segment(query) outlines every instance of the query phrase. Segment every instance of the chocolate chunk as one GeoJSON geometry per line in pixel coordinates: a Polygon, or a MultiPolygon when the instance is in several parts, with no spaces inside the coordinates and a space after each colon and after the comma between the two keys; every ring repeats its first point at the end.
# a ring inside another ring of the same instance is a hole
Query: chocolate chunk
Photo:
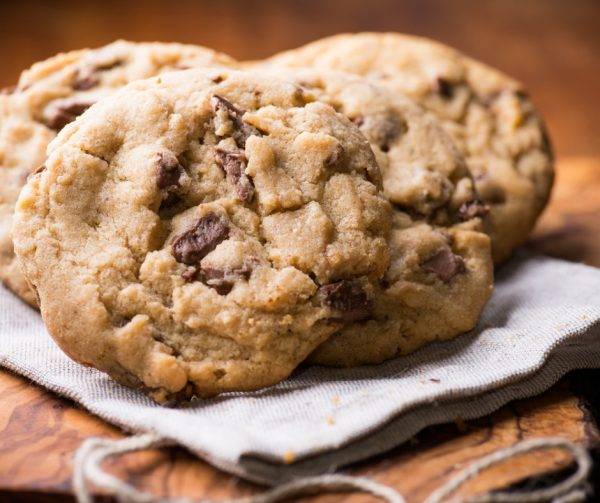
{"type": "Polygon", "coordinates": [[[259,134],[257,129],[243,122],[242,118],[245,112],[244,110],[239,109],[228,100],[217,95],[214,95],[211,99],[211,104],[215,112],[222,110],[226,111],[230,119],[234,124],[234,128],[235,130],[232,136],[236,144],[240,148],[244,148],[246,140],[250,136],[259,134]]]}
{"type": "Polygon", "coordinates": [[[366,116],[361,116],[353,120],[361,129],[371,144],[375,144],[384,152],[388,152],[394,142],[409,129],[406,122],[395,113],[387,113],[385,114],[373,113],[366,116]]]}
{"type": "Polygon", "coordinates": [[[520,99],[521,100],[530,100],[530,96],[528,92],[526,90],[522,89],[517,89],[513,91],[512,91],[516,97],[520,99]]]}
{"type": "Polygon", "coordinates": [[[489,211],[489,207],[479,200],[475,198],[475,200],[464,202],[460,207],[458,211],[459,218],[464,221],[466,221],[476,217],[485,216],[489,211]]]}
{"type": "Polygon", "coordinates": [[[95,74],[91,72],[83,70],[79,70],[72,85],[72,89],[81,91],[88,90],[98,85],[100,81],[99,77],[95,74]]]}
{"type": "Polygon", "coordinates": [[[234,105],[228,100],[218,95],[214,95],[211,99],[211,104],[215,112],[222,109],[226,110],[231,119],[237,122],[241,121],[243,116],[245,112],[238,108],[234,105]]]}
{"type": "Polygon", "coordinates": [[[182,275],[183,279],[187,282],[192,282],[197,280],[198,273],[198,269],[196,267],[192,266],[188,268],[182,273],[182,275]]]}
{"type": "Polygon", "coordinates": [[[180,177],[183,171],[183,168],[175,155],[168,151],[157,153],[155,162],[157,167],[156,183],[158,188],[164,191],[162,195],[163,199],[160,204],[159,211],[165,211],[177,205],[182,200],[180,195],[177,192],[179,185],[180,177]]]}
{"type": "Polygon", "coordinates": [[[59,131],[66,125],[74,120],[91,106],[92,106],[94,102],[89,100],[80,100],[69,98],[61,100],[58,100],[53,103],[51,111],[47,119],[46,124],[49,128],[59,131]]]}
{"type": "Polygon", "coordinates": [[[408,128],[406,123],[402,121],[395,115],[391,115],[386,118],[386,120],[380,123],[376,136],[377,143],[383,152],[388,152],[392,144],[398,137],[406,132],[408,128]]]}
{"type": "Polygon", "coordinates": [[[100,79],[98,72],[110,70],[124,63],[124,60],[117,58],[113,58],[104,62],[100,62],[93,64],[88,64],[78,69],[75,76],[72,86],[73,90],[88,90],[96,86],[100,83],[100,79]]]}
{"type": "Polygon", "coordinates": [[[114,57],[114,56],[107,59],[103,62],[98,62],[93,65],[93,68],[98,71],[105,71],[113,69],[124,64],[125,60],[120,57],[114,57]]]}
{"type": "Polygon", "coordinates": [[[229,234],[229,228],[227,223],[224,218],[213,213],[210,213],[200,219],[193,228],[183,233],[174,240],[172,246],[172,252],[177,261],[189,265],[193,265],[198,263],[209,253],[214,250],[219,243],[228,238],[229,234]]]}
{"type": "Polygon", "coordinates": [[[161,202],[159,207],[159,211],[163,211],[172,208],[181,202],[182,198],[178,194],[169,192],[162,202],[161,202]]]}
{"type": "Polygon", "coordinates": [[[254,268],[259,264],[259,260],[256,257],[244,258],[242,265],[239,267],[222,270],[207,268],[202,269],[203,272],[208,279],[221,279],[225,278],[244,279],[249,279],[254,268]]]}
{"type": "Polygon", "coordinates": [[[325,164],[330,167],[336,167],[343,157],[344,153],[344,151],[343,147],[339,144],[337,144],[334,150],[330,156],[326,159],[325,164]]]}
{"type": "Polygon", "coordinates": [[[229,293],[233,287],[233,282],[226,279],[226,273],[224,270],[213,268],[202,268],[200,271],[200,277],[203,282],[209,286],[213,288],[221,295],[225,295],[229,293]]]}
{"type": "Polygon", "coordinates": [[[364,123],[364,117],[361,115],[351,118],[351,120],[356,126],[360,128],[364,123]]]}
{"type": "Polygon", "coordinates": [[[188,269],[182,275],[186,281],[194,281],[199,279],[204,283],[213,288],[221,295],[227,295],[232,289],[236,281],[243,279],[247,280],[250,276],[254,267],[260,262],[255,258],[245,259],[241,267],[220,269],[209,267],[202,267],[199,271],[194,267],[188,269]]]}
{"type": "Polygon", "coordinates": [[[423,270],[430,272],[435,273],[442,282],[447,283],[458,274],[466,272],[464,261],[460,256],[453,254],[451,250],[447,248],[443,248],[430,258],[420,264],[423,270]]]}
{"type": "Polygon", "coordinates": [[[327,306],[339,312],[339,316],[332,319],[338,319],[345,322],[353,322],[363,320],[369,317],[371,313],[371,303],[361,285],[358,281],[342,280],[337,282],[321,286],[317,293],[317,297],[323,305],[327,306]]]}
{"type": "Polygon", "coordinates": [[[96,72],[95,66],[86,65],[76,70],[73,81],[72,86],[73,89],[82,91],[84,90],[88,90],[96,86],[100,83],[100,79],[96,72]]]}
{"type": "Polygon", "coordinates": [[[181,174],[182,168],[176,157],[170,153],[159,152],[156,156],[156,163],[158,167],[157,174],[157,180],[156,182],[159,189],[168,189],[166,188],[177,186],[181,174]]]}
{"type": "Polygon", "coordinates": [[[247,160],[243,152],[235,152],[227,151],[223,149],[217,148],[215,154],[215,159],[217,163],[223,170],[229,183],[233,184],[237,197],[244,202],[250,202],[254,194],[254,186],[252,180],[245,172],[247,160]]]}
{"type": "Polygon", "coordinates": [[[441,77],[438,77],[435,82],[435,88],[434,86],[435,91],[441,96],[446,99],[450,99],[454,96],[454,91],[452,83],[446,79],[441,77]]]}

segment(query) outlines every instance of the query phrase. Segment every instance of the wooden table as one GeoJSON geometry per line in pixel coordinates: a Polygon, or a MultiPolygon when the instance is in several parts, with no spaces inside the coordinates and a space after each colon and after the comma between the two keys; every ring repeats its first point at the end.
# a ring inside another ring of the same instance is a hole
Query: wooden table
{"type": "MultiPolygon", "coordinates": [[[[485,2],[430,0],[365,2],[354,0],[288,2],[284,1],[240,1],[200,3],[194,0],[130,2],[97,0],[89,2],[18,2],[2,5],[2,30],[0,34],[0,86],[12,84],[23,67],[61,50],[104,44],[116,38],[173,40],[210,45],[240,58],[256,58],[331,33],[365,29],[406,31],[435,37],[503,69],[526,82],[547,120],[559,155],[557,185],[551,202],[529,245],[543,253],[600,266],[600,140],[596,123],[600,114],[600,97],[597,92],[600,51],[600,34],[597,28],[600,4],[591,0],[574,2],[506,0],[485,2]]],[[[593,414],[598,390],[580,388],[600,374],[587,373],[581,378],[568,377],[538,398],[513,402],[485,419],[428,428],[402,447],[348,470],[397,487],[411,501],[418,502],[458,470],[480,456],[521,439],[557,434],[592,447],[600,445],[600,437],[593,414]]],[[[71,456],[79,444],[90,436],[121,437],[121,432],[66,401],[9,372],[0,371],[0,501],[65,501],[70,496],[71,456]]],[[[144,489],[171,496],[182,495],[223,499],[257,493],[263,489],[222,473],[177,448],[129,455],[108,465],[110,470],[144,489]]],[[[556,470],[569,463],[564,455],[532,454],[490,471],[464,488],[462,494],[472,494],[556,470]]],[[[319,496],[318,501],[368,501],[368,496],[319,496]]]]}

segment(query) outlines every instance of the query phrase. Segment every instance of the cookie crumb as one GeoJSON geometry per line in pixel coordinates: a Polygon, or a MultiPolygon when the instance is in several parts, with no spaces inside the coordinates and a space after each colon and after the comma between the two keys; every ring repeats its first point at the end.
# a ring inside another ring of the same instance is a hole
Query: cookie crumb
{"type": "Polygon", "coordinates": [[[283,455],[283,460],[285,464],[291,464],[295,461],[296,457],[296,454],[292,451],[286,451],[283,455]]]}

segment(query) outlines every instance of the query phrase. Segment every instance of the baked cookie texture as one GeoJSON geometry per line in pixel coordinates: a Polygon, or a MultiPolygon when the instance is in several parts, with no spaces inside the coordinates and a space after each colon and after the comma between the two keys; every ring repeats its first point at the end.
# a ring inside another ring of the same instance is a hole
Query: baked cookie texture
{"type": "Polygon", "coordinates": [[[450,339],[474,328],[491,293],[493,281],[493,268],[489,237],[481,231],[487,217],[487,209],[479,199],[463,156],[440,125],[409,99],[355,75],[327,70],[298,68],[293,70],[273,70],[274,77],[283,77],[294,82],[317,99],[330,105],[353,121],[370,143],[382,171],[384,193],[393,205],[393,221],[390,242],[391,263],[383,278],[376,286],[370,318],[347,324],[321,345],[308,359],[313,363],[348,366],[379,362],[412,351],[431,341],[450,339]]]}
{"type": "Polygon", "coordinates": [[[477,190],[490,209],[487,231],[492,239],[494,262],[500,263],[508,258],[516,247],[524,242],[548,200],[554,177],[552,152],[543,122],[523,88],[519,83],[503,74],[439,43],[423,38],[393,33],[338,34],[293,50],[281,53],[262,62],[248,63],[252,66],[301,67],[311,66],[354,73],[374,80],[395,92],[406,94],[438,119],[463,153],[474,176],[477,190]]]}
{"type": "Polygon", "coordinates": [[[176,72],[134,83],[99,102],[62,130],[50,146],[44,169],[30,177],[18,200],[13,231],[16,252],[27,278],[39,294],[41,311],[49,331],[64,351],[79,362],[99,368],[126,385],[142,388],[158,401],[267,386],[283,379],[315,348],[342,325],[370,317],[375,289],[389,266],[390,205],[381,193],[381,176],[373,152],[356,125],[327,105],[316,101],[295,84],[252,73],[210,69],[176,72]]]}
{"type": "Polygon", "coordinates": [[[36,298],[16,264],[10,231],[16,199],[29,174],[43,163],[48,145],[60,129],[73,120],[92,104],[132,81],[149,77],[168,71],[190,67],[219,65],[234,66],[236,62],[228,56],[206,48],[187,45],[160,43],[137,43],[118,41],[101,48],[76,51],[61,54],[34,65],[23,73],[17,86],[0,95],[0,279],[13,291],[32,306],[36,306],[36,298]]]}
{"type": "Polygon", "coordinates": [[[430,342],[452,339],[474,328],[492,290],[493,272],[489,237],[483,233],[458,227],[443,228],[431,226],[425,222],[416,222],[396,211],[390,241],[391,263],[374,298],[371,315],[368,320],[346,325],[318,347],[310,357],[310,362],[333,366],[353,366],[378,363],[413,351],[430,342]]]}
{"type": "Polygon", "coordinates": [[[49,142],[54,138],[55,134],[43,125],[31,120],[25,111],[18,112],[14,107],[8,96],[0,95],[0,278],[4,284],[30,305],[35,306],[37,302],[34,293],[29,287],[25,278],[20,270],[14,254],[11,233],[11,227],[16,199],[31,170],[41,165],[45,158],[45,151],[49,142]]]}

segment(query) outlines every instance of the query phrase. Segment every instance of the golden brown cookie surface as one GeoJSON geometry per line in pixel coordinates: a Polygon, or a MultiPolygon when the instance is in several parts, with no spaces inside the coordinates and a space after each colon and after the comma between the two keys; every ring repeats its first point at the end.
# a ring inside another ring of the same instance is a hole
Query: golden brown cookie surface
{"type": "Polygon", "coordinates": [[[477,190],[490,209],[488,232],[492,240],[494,262],[499,263],[507,259],[515,248],[524,242],[548,200],[554,174],[552,154],[543,122],[521,86],[514,80],[444,45],[422,38],[392,33],[360,33],[329,37],[255,64],[279,67],[314,67],[344,71],[367,77],[396,92],[406,94],[435,116],[452,137],[464,156],[475,179],[477,190]]]}
{"type": "Polygon", "coordinates": [[[36,300],[19,269],[15,260],[10,232],[15,201],[28,175],[44,162],[47,146],[61,128],[73,120],[95,102],[134,80],[150,77],[168,71],[197,66],[235,65],[234,60],[225,55],[206,48],[179,44],[155,43],[136,43],[117,41],[104,47],[64,53],[34,65],[22,74],[18,86],[6,95],[0,95],[0,203],[0,278],[7,286],[34,307],[36,300]]]}
{"type": "Polygon", "coordinates": [[[284,378],[320,343],[343,324],[370,317],[373,291],[389,265],[388,235],[391,215],[388,201],[380,194],[381,178],[371,147],[355,125],[329,106],[315,101],[292,83],[251,73],[226,70],[187,70],[137,82],[100,101],[62,131],[50,147],[45,169],[31,178],[18,199],[14,229],[16,251],[27,276],[39,294],[42,314],[52,336],[74,359],[106,371],[121,382],[148,389],[157,400],[194,393],[202,395],[267,386],[284,378]]]}
{"type": "Polygon", "coordinates": [[[392,203],[394,216],[390,242],[391,264],[384,277],[376,286],[369,316],[346,325],[319,347],[310,357],[311,362],[332,365],[355,365],[378,362],[415,349],[431,341],[456,337],[474,327],[491,291],[493,279],[489,238],[480,231],[487,215],[474,190],[473,182],[463,157],[440,125],[410,100],[355,75],[327,70],[298,68],[292,70],[280,69],[272,70],[273,75],[291,80],[316,99],[329,104],[352,120],[369,141],[383,173],[384,193],[392,203]]]}

